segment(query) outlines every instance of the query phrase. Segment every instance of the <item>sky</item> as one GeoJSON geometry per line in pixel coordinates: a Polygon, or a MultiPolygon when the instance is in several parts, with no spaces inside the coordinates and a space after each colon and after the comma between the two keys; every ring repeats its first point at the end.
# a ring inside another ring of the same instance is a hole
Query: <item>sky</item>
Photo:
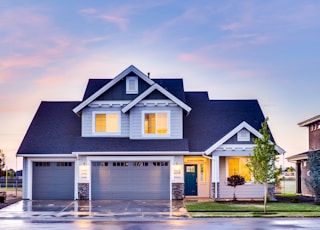
{"type": "MultiPolygon", "coordinates": [[[[269,118],[268,123],[277,144],[286,151],[284,158],[308,150],[308,135],[307,128],[299,127],[297,123],[320,114],[320,103],[318,92],[320,85],[320,0],[292,0],[248,1],[228,0],[220,1],[202,0],[120,1],[48,0],[34,1],[0,0],[0,147],[5,153],[8,168],[18,170],[22,168],[21,159],[16,157],[16,153],[23,138],[41,101],[81,101],[88,78],[113,78],[132,64],[145,73],[150,72],[151,78],[183,78],[185,91],[208,91],[211,99],[257,99],[265,116],[269,118]]],[[[283,165],[287,164],[286,160],[282,160],[283,165]]]]}

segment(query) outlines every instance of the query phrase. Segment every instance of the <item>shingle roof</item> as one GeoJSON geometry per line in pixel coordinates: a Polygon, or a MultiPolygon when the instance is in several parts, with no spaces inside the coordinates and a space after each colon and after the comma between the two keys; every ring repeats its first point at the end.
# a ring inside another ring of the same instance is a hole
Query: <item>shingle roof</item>
{"type": "Polygon", "coordinates": [[[257,100],[209,100],[207,92],[188,92],[186,95],[186,103],[193,109],[184,121],[184,136],[189,139],[189,151],[204,151],[223,137],[243,121],[247,122],[250,125],[257,130],[261,130],[261,124],[264,120],[264,116],[259,105],[257,100]]]}
{"type": "MultiPolygon", "coordinates": [[[[184,102],[185,102],[184,88],[182,79],[152,79],[152,80],[160,85],[180,100],[184,102]]],[[[83,101],[90,97],[93,94],[101,88],[112,80],[113,79],[89,79],[85,92],[83,99],[83,101]]]]}
{"type": "MultiPolygon", "coordinates": [[[[264,120],[263,114],[257,100],[209,100],[207,92],[187,92],[182,95],[183,84],[181,79],[169,80],[158,79],[157,82],[171,91],[188,105],[192,108],[190,114],[184,118],[184,139],[176,140],[131,140],[128,138],[99,138],[81,137],[81,118],[74,114],[72,110],[79,102],[42,102],[39,107],[18,151],[18,154],[70,154],[73,152],[93,151],[97,152],[104,151],[180,151],[203,152],[223,137],[238,125],[244,121],[257,130],[261,129],[261,124],[264,120]]],[[[108,81],[101,80],[89,82],[85,96],[89,96],[95,89],[100,87],[108,81]]]]}
{"type": "Polygon", "coordinates": [[[73,138],[81,135],[81,119],[71,110],[80,102],[41,102],[41,103],[33,119],[21,144],[18,150],[18,154],[71,154],[73,147],[73,138]]]}

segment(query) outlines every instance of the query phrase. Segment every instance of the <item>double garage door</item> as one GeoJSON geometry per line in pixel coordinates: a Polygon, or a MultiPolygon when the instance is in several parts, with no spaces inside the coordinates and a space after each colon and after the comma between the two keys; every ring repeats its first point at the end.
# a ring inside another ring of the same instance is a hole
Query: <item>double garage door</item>
{"type": "Polygon", "coordinates": [[[91,173],[91,188],[92,200],[132,200],[130,199],[145,200],[153,199],[155,200],[170,199],[170,166],[169,162],[144,161],[134,162],[92,162],[91,173]]]}
{"type": "Polygon", "coordinates": [[[32,199],[37,200],[74,200],[74,185],[75,177],[74,173],[75,169],[74,166],[74,162],[33,162],[32,190],[32,199]]]}
{"type": "MultiPolygon", "coordinates": [[[[97,161],[91,163],[91,200],[129,200],[133,199],[144,200],[159,200],[170,199],[170,166],[169,162],[150,161],[128,162],[105,162],[97,161]]],[[[32,193],[32,199],[37,200],[74,200],[75,169],[74,162],[33,162],[32,193]]]]}

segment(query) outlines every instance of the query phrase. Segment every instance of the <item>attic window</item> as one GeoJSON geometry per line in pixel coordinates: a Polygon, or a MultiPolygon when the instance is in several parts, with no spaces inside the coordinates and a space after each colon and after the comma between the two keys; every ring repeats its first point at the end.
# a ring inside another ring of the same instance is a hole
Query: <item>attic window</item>
{"type": "Polygon", "coordinates": [[[237,141],[250,141],[250,132],[248,130],[244,129],[240,130],[237,134],[237,141]]]}
{"type": "Polygon", "coordinates": [[[138,77],[134,76],[130,76],[126,77],[126,93],[129,94],[137,94],[138,92],[138,77]]]}

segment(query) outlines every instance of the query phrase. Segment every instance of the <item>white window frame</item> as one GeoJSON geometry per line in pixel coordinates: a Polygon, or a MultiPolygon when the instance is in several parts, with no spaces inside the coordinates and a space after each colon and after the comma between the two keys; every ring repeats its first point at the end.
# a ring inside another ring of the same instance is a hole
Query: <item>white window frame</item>
{"type": "Polygon", "coordinates": [[[171,114],[169,110],[150,110],[148,111],[144,111],[142,112],[141,123],[142,137],[146,137],[146,138],[150,137],[155,138],[166,138],[171,136],[171,114]],[[160,113],[165,113],[167,114],[168,122],[168,130],[167,134],[146,134],[145,131],[144,123],[145,119],[145,114],[151,114],[151,113],[155,114],[160,113]]]}
{"type": "MultiPolygon", "coordinates": [[[[247,158],[248,160],[249,156],[227,156],[226,158],[225,156],[226,174],[226,184],[227,182],[227,178],[231,175],[228,175],[229,171],[229,164],[228,162],[230,158],[247,158]]],[[[251,175],[251,181],[246,181],[245,184],[252,184],[254,183],[254,179],[252,173],[251,175]]]]}
{"type": "Polygon", "coordinates": [[[127,76],[126,79],[126,94],[138,94],[138,77],[134,76],[127,76]],[[134,81],[134,89],[130,89],[130,81],[134,81]]]}
{"type": "Polygon", "coordinates": [[[102,136],[117,136],[121,134],[121,113],[118,111],[94,111],[92,114],[92,131],[93,135],[102,136]],[[96,123],[96,114],[118,114],[118,132],[97,132],[95,131],[96,123]]]}

